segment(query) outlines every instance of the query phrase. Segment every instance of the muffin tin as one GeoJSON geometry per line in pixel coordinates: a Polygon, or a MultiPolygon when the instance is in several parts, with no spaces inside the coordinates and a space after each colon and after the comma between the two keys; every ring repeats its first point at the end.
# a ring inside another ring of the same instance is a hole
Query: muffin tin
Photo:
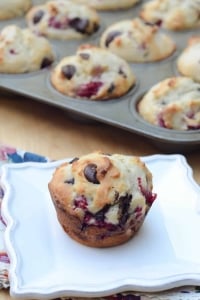
{"type": "MultiPolygon", "coordinates": [[[[61,94],[54,89],[50,82],[50,75],[51,69],[59,62],[62,57],[69,55],[74,54],[80,44],[88,43],[98,45],[101,33],[105,30],[106,27],[120,20],[129,19],[137,17],[141,8],[145,1],[142,1],[130,9],[110,12],[98,12],[101,19],[101,27],[97,33],[84,39],[63,41],[55,40],[50,40],[55,52],[56,60],[50,68],[44,69],[36,72],[23,74],[0,74],[0,88],[8,91],[17,93],[41,102],[59,107],[76,116],[76,120],[82,119],[98,121],[104,123],[127,130],[142,136],[166,153],[181,153],[200,149],[200,130],[183,131],[165,129],[150,124],[143,120],[137,112],[137,103],[145,93],[154,85],[165,78],[179,75],[176,66],[176,60],[181,51],[185,48],[189,37],[199,34],[199,29],[182,31],[183,32],[173,32],[164,30],[167,34],[171,36],[176,43],[176,52],[170,57],[160,62],[148,63],[130,63],[137,80],[136,84],[131,91],[121,98],[103,101],[97,101],[74,99],[61,94]]],[[[24,17],[5,21],[0,21],[0,29],[9,24],[15,24],[21,27],[27,27],[26,22],[24,17]]],[[[33,5],[47,2],[45,1],[34,0],[33,5]]]]}

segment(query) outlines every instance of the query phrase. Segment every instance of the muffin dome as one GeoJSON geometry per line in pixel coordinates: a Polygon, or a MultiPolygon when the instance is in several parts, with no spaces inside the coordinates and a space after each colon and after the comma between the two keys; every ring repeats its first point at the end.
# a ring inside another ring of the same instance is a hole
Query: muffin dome
{"type": "Polygon", "coordinates": [[[31,72],[39,70],[52,64],[54,60],[54,53],[52,48],[49,42],[45,37],[37,36],[33,33],[27,28],[23,29],[15,25],[9,25],[4,27],[0,33],[0,73],[14,73],[12,74],[31,72]]]}
{"type": "Polygon", "coordinates": [[[100,46],[109,50],[115,54],[130,62],[147,62],[158,61],[164,59],[168,57],[175,51],[176,47],[175,42],[166,34],[160,32],[158,27],[156,26],[144,23],[140,18],[135,18],[133,19],[120,21],[108,27],[102,35],[100,42],[100,46]]]}
{"type": "Polygon", "coordinates": [[[134,85],[136,80],[132,70],[126,61],[107,50],[88,44],[82,44],[74,55],[64,57],[57,65],[52,72],[51,77],[51,82],[54,88],[60,92],[70,97],[83,99],[84,98],[92,100],[106,100],[120,97],[127,93],[134,85]]]}
{"type": "Polygon", "coordinates": [[[188,29],[196,28],[200,27],[199,9],[200,5],[200,0],[152,0],[144,3],[140,12],[140,16],[147,22],[159,25],[170,30],[176,31],[188,29]]]}
{"type": "Polygon", "coordinates": [[[195,37],[191,37],[188,41],[188,45],[183,51],[180,55],[177,60],[177,65],[178,71],[182,74],[180,75],[186,76],[191,78],[195,81],[200,83],[200,36],[193,36],[195,37]]]}
{"type": "Polygon", "coordinates": [[[61,40],[75,39],[79,39],[90,35],[96,32],[100,25],[100,20],[98,15],[95,10],[85,5],[77,4],[73,1],[59,0],[52,0],[54,1],[49,1],[44,4],[36,5],[31,8],[28,13],[26,17],[28,25],[31,30],[37,34],[50,38],[61,40]]]}

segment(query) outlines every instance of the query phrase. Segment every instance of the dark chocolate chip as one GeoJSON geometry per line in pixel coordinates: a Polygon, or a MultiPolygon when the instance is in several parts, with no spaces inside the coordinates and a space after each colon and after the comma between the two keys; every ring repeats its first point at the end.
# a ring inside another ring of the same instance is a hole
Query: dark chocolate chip
{"type": "Polygon", "coordinates": [[[119,201],[119,222],[122,227],[126,222],[129,216],[129,211],[130,203],[132,198],[132,194],[127,194],[124,196],[120,196],[119,201]]]}
{"type": "Polygon", "coordinates": [[[122,77],[127,78],[127,76],[121,68],[120,67],[118,72],[121,76],[122,74],[122,77]]]}
{"type": "Polygon", "coordinates": [[[110,86],[108,89],[108,93],[112,93],[115,88],[115,86],[112,82],[110,86]]]}
{"type": "Polygon", "coordinates": [[[47,57],[45,57],[42,61],[40,68],[42,69],[47,67],[51,65],[53,63],[52,59],[51,59],[47,57]]]}
{"type": "Polygon", "coordinates": [[[11,54],[16,55],[17,53],[15,49],[10,49],[9,52],[11,54]]]}
{"type": "Polygon", "coordinates": [[[33,17],[33,20],[32,20],[34,24],[36,24],[40,22],[44,14],[44,11],[42,10],[38,10],[33,17]]]}
{"type": "Polygon", "coordinates": [[[108,205],[107,203],[102,209],[95,213],[94,217],[97,222],[104,222],[105,217],[105,213],[107,212],[110,207],[109,203],[108,205]]]}
{"type": "Polygon", "coordinates": [[[81,53],[79,54],[82,59],[87,60],[91,57],[90,56],[88,53],[81,53]]]}
{"type": "Polygon", "coordinates": [[[117,36],[121,35],[121,32],[119,31],[112,31],[114,32],[110,32],[107,37],[105,42],[105,46],[108,47],[109,47],[109,45],[117,36]]]}
{"type": "Polygon", "coordinates": [[[82,19],[77,17],[75,18],[74,18],[70,20],[69,21],[69,26],[76,30],[76,31],[81,33],[83,34],[87,33],[87,28],[89,24],[89,21],[86,19],[82,19]]]}
{"type": "Polygon", "coordinates": [[[62,67],[61,70],[61,71],[65,78],[67,78],[69,80],[73,77],[76,71],[76,70],[75,66],[71,65],[66,65],[62,67]]]}
{"type": "Polygon", "coordinates": [[[98,23],[94,23],[93,26],[93,32],[94,32],[98,31],[99,27],[100,27],[98,23]]]}
{"type": "Polygon", "coordinates": [[[79,158],[77,157],[74,158],[68,163],[71,164],[74,162],[79,160],[79,158]]]}
{"type": "Polygon", "coordinates": [[[71,184],[73,185],[74,183],[74,178],[70,178],[72,179],[66,180],[65,179],[64,183],[71,184]]]}
{"type": "Polygon", "coordinates": [[[97,165],[90,163],[92,164],[88,164],[84,169],[84,175],[86,179],[90,182],[95,184],[99,184],[100,183],[96,177],[97,173],[97,165]]]}

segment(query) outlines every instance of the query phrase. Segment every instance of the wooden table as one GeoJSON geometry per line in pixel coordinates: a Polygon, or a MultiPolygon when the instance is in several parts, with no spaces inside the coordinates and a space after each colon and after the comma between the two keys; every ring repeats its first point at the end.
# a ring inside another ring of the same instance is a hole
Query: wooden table
{"type": "MultiPolygon", "coordinates": [[[[76,119],[71,118],[66,111],[50,106],[16,95],[0,94],[0,142],[21,149],[47,156],[54,159],[61,159],[67,157],[73,157],[88,153],[95,150],[101,150],[108,153],[121,153],[141,156],[162,153],[159,149],[149,143],[145,138],[129,132],[103,124],[91,122],[81,122],[76,119]]],[[[184,154],[193,170],[195,179],[200,185],[200,151],[184,154]]],[[[11,300],[8,291],[0,290],[0,300],[11,300]]]]}

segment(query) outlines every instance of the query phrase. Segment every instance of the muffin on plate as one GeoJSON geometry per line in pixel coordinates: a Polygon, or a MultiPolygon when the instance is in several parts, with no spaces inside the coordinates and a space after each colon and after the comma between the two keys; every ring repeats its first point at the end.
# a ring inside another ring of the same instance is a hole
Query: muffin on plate
{"type": "Polygon", "coordinates": [[[21,16],[25,14],[31,6],[32,3],[31,0],[0,0],[0,20],[6,20],[21,16]]]}
{"type": "Polygon", "coordinates": [[[158,83],[151,88],[143,97],[138,104],[138,111],[141,116],[148,122],[157,126],[170,129],[181,130],[191,130],[200,129],[200,84],[195,82],[191,78],[183,77],[172,77],[164,80],[158,83]]]}
{"type": "Polygon", "coordinates": [[[199,82],[200,84],[200,36],[196,37],[191,37],[188,42],[188,45],[183,51],[178,58],[177,63],[177,67],[179,72],[183,75],[191,78],[195,81],[199,82]]]}
{"type": "Polygon", "coordinates": [[[176,45],[174,41],[167,34],[161,33],[157,26],[144,23],[141,19],[137,18],[130,20],[126,20],[120,21],[108,27],[102,35],[100,41],[100,46],[109,50],[115,54],[123,58],[128,61],[133,62],[147,62],[158,61],[166,58],[170,56],[176,49],[176,45]]]}
{"type": "Polygon", "coordinates": [[[34,32],[39,35],[45,36],[45,37],[63,40],[70,39],[75,39],[80,38],[91,35],[97,31],[100,25],[100,20],[98,15],[96,11],[88,6],[74,3],[74,1],[58,0],[50,1],[43,4],[34,6],[30,9],[26,17],[29,28],[34,32]]]}
{"type": "Polygon", "coordinates": [[[54,59],[54,54],[50,44],[47,39],[43,37],[39,37],[34,34],[28,29],[22,29],[15,25],[11,25],[4,27],[0,33],[0,73],[22,73],[36,71],[51,65],[54,59]]]}
{"type": "Polygon", "coordinates": [[[133,6],[141,0],[73,0],[75,1],[73,2],[86,4],[98,10],[111,10],[126,9],[133,6]]]}
{"type": "Polygon", "coordinates": [[[145,217],[156,197],[153,192],[152,175],[145,164],[137,157],[118,154],[111,155],[100,152],[94,152],[75,159],[70,162],[64,163],[56,169],[49,184],[49,191],[57,213],[58,220],[64,230],[71,238],[84,245],[101,248],[115,246],[125,243],[133,237],[138,231],[142,225],[145,217]]]}
{"type": "Polygon", "coordinates": [[[109,51],[93,45],[84,44],[79,47],[75,55],[64,57],[51,72],[51,83],[56,90],[70,97],[75,98],[94,100],[106,100],[120,97],[127,93],[132,88],[136,81],[135,76],[127,62],[109,51]]]}
{"type": "Polygon", "coordinates": [[[139,14],[145,21],[151,23],[156,24],[170,30],[176,31],[180,30],[196,28],[200,26],[199,10],[200,6],[200,0],[152,0],[143,4],[142,8],[139,14]]]}

